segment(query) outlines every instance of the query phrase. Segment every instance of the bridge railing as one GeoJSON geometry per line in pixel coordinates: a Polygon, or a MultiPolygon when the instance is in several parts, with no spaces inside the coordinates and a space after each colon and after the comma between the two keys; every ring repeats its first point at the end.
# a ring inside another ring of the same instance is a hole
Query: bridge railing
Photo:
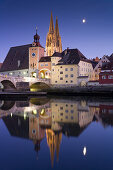
{"type": "Polygon", "coordinates": [[[4,75],[0,75],[0,78],[8,80],[7,79],[14,81],[12,82],[21,82],[19,81],[28,82],[41,82],[50,83],[50,79],[40,79],[42,78],[38,79],[40,78],[28,77],[19,77],[21,76],[17,77],[4,75]]]}

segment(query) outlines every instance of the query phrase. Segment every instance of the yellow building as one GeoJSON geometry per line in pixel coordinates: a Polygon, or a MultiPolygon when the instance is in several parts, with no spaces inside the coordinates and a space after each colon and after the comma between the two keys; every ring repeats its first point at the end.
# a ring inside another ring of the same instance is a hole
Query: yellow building
{"type": "Polygon", "coordinates": [[[56,23],[55,28],[54,30],[53,17],[51,12],[51,17],[50,22],[49,31],[46,38],[46,54],[47,56],[51,56],[56,52],[62,52],[62,47],[61,38],[59,33],[58,20],[56,17],[56,23]]]}

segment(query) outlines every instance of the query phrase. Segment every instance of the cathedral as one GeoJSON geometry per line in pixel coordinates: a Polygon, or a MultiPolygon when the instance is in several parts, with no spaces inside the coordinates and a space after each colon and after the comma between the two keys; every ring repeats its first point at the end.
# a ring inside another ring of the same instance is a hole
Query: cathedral
{"type": "Polygon", "coordinates": [[[56,21],[55,28],[54,30],[54,26],[52,13],[51,11],[51,15],[50,22],[49,31],[46,38],[46,54],[47,56],[51,56],[56,52],[60,52],[61,53],[62,52],[62,48],[61,37],[59,33],[58,20],[56,17],[56,21]]]}

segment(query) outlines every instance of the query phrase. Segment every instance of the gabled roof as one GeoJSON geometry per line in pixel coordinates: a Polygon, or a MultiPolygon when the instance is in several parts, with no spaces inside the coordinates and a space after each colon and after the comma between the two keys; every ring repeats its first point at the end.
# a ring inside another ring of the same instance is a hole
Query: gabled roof
{"type": "Polygon", "coordinates": [[[58,52],[56,52],[50,57],[63,57],[62,53],[58,52]]]}
{"type": "Polygon", "coordinates": [[[15,70],[28,69],[29,67],[29,47],[33,46],[30,44],[26,45],[18,46],[15,47],[11,47],[4,61],[0,70],[0,72],[5,71],[11,71],[15,70]],[[18,68],[18,61],[20,62],[20,66],[18,68]]]}
{"type": "Polygon", "coordinates": [[[92,62],[86,58],[78,49],[66,49],[68,50],[64,50],[61,54],[63,56],[61,60],[59,61],[58,65],[63,64],[77,64],[81,61],[87,62],[90,63],[92,62]]]}
{"type": "Polygon", "coordinates": [[[44,56],[46,57],[40,57],[42,58],[38,61],[41,62],[51,62],[51,56],[44,56]]]}
{"type": "Polygon", "coordinates": [[[98,62],[90,60],[91,64],[92,62],[93,70],[95,68],[98,63],[98,62]]]}

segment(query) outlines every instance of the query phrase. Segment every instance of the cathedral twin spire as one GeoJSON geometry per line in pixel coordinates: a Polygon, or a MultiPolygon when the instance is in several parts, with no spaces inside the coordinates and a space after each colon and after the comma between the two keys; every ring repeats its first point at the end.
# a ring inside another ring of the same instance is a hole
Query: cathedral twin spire
{"type": "Polygon", "coordinates": [[[54,30],[54,26],[52,13],[51,11],[51,15],[50,22],[49,31],[47,35],[46,42],[46,54],[47,56],[51,56],[56,52],[62,52],[62,47],[61,38],[59,33],[58,20],[56,16],[56,21],[55,28],[54,30]]]}
{"type": "MultiPolygon", "coordinates": [[[[49,29],[49,33],[54,33],[54,29],[53,18],[52,13],[51,11],[51,16],[49,29]]],[[[58,36],[59,36],[59,32],[58,21],[57,16],[56,18],[55,30],[55,34],[58,36]]]]}

